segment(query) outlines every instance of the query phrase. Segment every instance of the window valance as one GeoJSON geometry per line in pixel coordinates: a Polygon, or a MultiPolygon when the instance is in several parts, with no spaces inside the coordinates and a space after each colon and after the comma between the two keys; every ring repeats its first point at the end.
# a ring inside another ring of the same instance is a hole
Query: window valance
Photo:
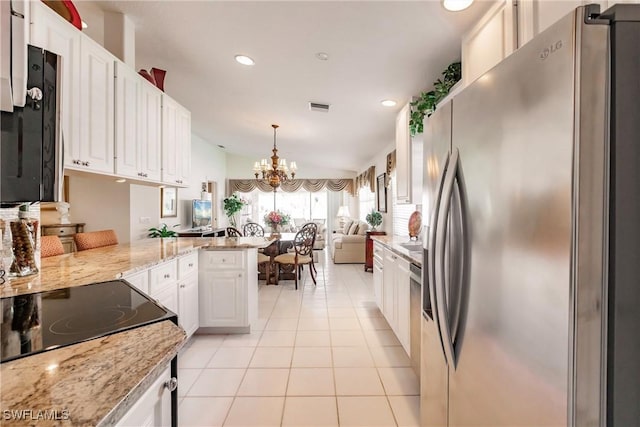
{"type": "MultiPolygon", "coordinates": [[[[303,189],[310,192],[316,192],[325,188],[334,192],[345,190],[352,195],[354,194],[354,180],[349,178],[343,179],[294,179],[283,182],[279,188],[285,192],[294,192],[303,189]]],[[[228,193],[241,192],[247,193],[257,189],[264,192],[272,192],[273,188],[267,183],[253,179],[228,179],[228,193]]]]}
{"type": "Polygon", "coordinates": [[[375,170],[375,166],[371,166],[361,174],[357,176],[355,181],[356,187],[356,191],[363,187],[369,187],[372,193],[376,191],[375,186],[376,181],[375,170]]]}

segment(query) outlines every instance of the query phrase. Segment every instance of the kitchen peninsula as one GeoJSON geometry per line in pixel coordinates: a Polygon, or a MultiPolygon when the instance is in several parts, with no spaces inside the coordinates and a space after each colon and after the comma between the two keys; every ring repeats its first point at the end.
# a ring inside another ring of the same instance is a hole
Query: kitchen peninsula
{"type": "MultiPolygon", "coordinates": [[[[116,425],[123,416],[130,422],[130,415],[158,385],[163,390],[169,379],[168,364],[176,355],[188,337],[198,326],[198,301],[213,302],[219,306],[244,303],[245,308],[240,310],[249,322],[257,313],[257,282],[256,259],[257,248],[267,247],[273,242],[264,238],[176,238],[170,239],[153,239],[78,252],[42,259],[40,274],[10,280],[1,289],[3,298],[22,296],[47,291],[60,290],[121,278],[146,278],[141,283],[131,279],[132,284],[177,314],[180,324],[187,333],[170,321],[163,321],[5,362],[0,365],[3,388],[0,407],[4,411],[33,411],[30,416],[41,410],[54,411],[58,419],[39,421],[42,425],[116,425]],[[219,292],[214,294],[207,287],[224,290],[226,285],[242,286],[247,292],[239,292],[237,287],[226,295],[244,297],[244,301],[214,301],[225,296],[219,292]],[[192,305],[184,306],[180,289],[195,276],[195,299],[184,300],[192,305]],[[222,269],[222,277],[239,276],[243,279],[214,281],[212,270],[222,269]],[[195,312],[195,329],[189,328],[182,322],[195,312]],[[160,298],[168,292],[175,296],[168,303],[160,298]],[[204,298],[198,298],[197,290],[202,290],[204,298]],[[203,269],[198,273],[198,259],[203,269]],[[206,279],[199,285],[197,277],[206,279]],[[97,402],[94,396],[103,396],[97,402]]],[[[3,425],[24,425],[25,420],[3,420],[3,425]]]]}

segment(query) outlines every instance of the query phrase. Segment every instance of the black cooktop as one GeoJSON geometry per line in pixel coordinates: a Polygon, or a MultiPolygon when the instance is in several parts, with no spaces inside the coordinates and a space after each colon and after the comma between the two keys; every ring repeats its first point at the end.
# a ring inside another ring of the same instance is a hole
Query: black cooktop
{"type": "Polygon", "coordinates": [[[124,281],[118,280],[32,294],[22,295],[0,299],[2,318],[0,326],[0,363],[41,352],[73,344],[168,319],[177,323],[175,314],[159,305],[124,281]]]}

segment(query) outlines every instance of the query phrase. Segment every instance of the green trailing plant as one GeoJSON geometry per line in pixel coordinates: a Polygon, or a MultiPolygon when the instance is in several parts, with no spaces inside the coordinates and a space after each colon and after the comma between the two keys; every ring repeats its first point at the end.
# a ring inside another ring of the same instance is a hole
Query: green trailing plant
{"type": "Polygon", "coordinates": [[[443,78],[434,82],[434,89],[430,91],[421,93],[418,99],[410,103],[411,110],[409,123],[411,135],[414,136],[419,133],[423,133],[423,122],[425,116],[430,116],[435,110],[438,103],[448,94],[450,90],[461,78],[461,62],[453,62],[442,72],[443,78]]]}
{"type": "MultiPolygon", "coordinates": [[[[148,230],[150,232],[148,236],[152,238],[156,238],[175,237],[177,236],[177,232],[169,229],[167,225],[168,224],[163,223],[160,228],[153,227],[148,230]]],[[[174,227],[180,226],[179,225],[179,224],[174,225],[174,227]]]]}
{"type": "Polygon", "coordinates": [[[372,230],[375,230],[382,222],[382,214],[374,209],[372,209],[372,211],[368,214],[367,214],[365,218],[367,222],[372,228],[372,230]]]}

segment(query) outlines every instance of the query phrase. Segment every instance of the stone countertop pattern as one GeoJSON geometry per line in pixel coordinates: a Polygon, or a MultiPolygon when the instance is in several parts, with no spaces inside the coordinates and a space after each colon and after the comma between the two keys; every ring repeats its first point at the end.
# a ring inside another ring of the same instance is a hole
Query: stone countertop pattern
{"type": "Polygon", "coordinates": [[[244,237],[238,238],[212,237],[149,239],[41,259],[40,274],[23,277],[10,278],[0,289],[0,298],[83,285],[110,280],[144,269],[179,256],[199,249],[216,250],[263,248],[271,244],[272,240],[262,237],[244,237]]]}
{"type": "Polygon", "coordinates": [[[0,406],[3,426],[103,426],[114,425],[160,375],[185,343],[186,336],[183,330],[168,320],[54,350],[0,364],[1,387],[0,406]],[[68,420],[28,420],[7,419],[5,410],[32,410],[34,418],[38,411],[57,411],[59,416],[63,410],[68,411],[68,420]]]}
{"type": "MultiPolygon", "coordinates": [[[[423,262],[422,255],[423,257],[422,248],[418,251],[411,251],[399,244],[409,242],[409,236],[383,235],[372,235],[371,239],[380,243],[393,251],[407,260],[420,266],[422,266],[423,262]]],[[[411,241],[414,243],[418,243],[422,244],[422,242],[411,241]]]]}

